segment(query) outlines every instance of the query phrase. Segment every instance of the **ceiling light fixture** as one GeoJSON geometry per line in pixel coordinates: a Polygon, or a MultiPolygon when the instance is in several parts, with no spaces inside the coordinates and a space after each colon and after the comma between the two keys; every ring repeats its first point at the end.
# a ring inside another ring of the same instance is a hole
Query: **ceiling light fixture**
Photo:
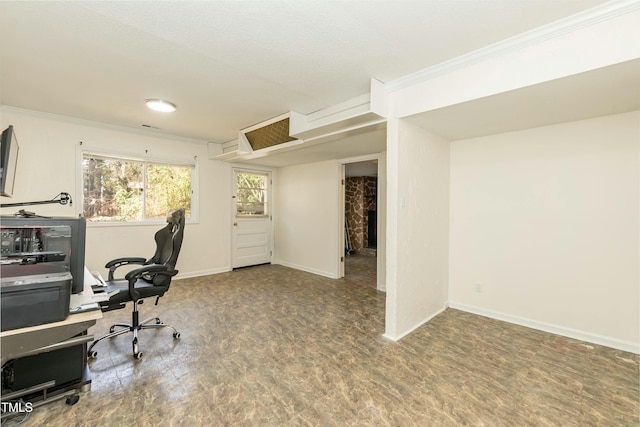
{"type": "Polygon", "coordinates": [[[144,101],[148,107],[153,110],[161,112],[172,112],[176,110],[176,105],[170,102],[164,100],[158,99],[148,99],[144,101]]]}

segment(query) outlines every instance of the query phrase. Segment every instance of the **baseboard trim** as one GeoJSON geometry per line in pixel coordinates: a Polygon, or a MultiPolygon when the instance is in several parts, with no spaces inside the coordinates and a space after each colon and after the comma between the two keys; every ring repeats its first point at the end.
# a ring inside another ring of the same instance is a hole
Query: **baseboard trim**
{"type": "MultiPolygon", "coordinates": [[[[175,276],[175,279],[182,279],[198,277],[228,272],[234,270],[229,266],[214,269],[195,271],[191,272],[181,273],[175,276]]],[[[314,269],[291,263],[280,261],[274,261],[273,263],[298,270],[303,271],[314,274],[333,279],[339,278],[334,274],[320,270],[314,269]]]]}
{"type": "Polygon", "coordinates": [[[337,275],[325,271],[307,267],[279,260],[273,262],[276,264],[291,268],[302,271],[318,275],[332,279],[338,279],[337,275]]]}
{"type": "Polygon", "coordinates": [[[616,339],[608,337],[567,328],[556,325],[495,311],[461,303],[450,301],[448,306],[451,308],[486,317],[515,324],[522,326],[579,340],[616,349],[636,354],[640,354],[640,344],[616,339]]]}
{"type": "Polygon", "coordinates": [[[402,333],[396,337],[388,334],[386,332],[381,336],[392,341],[398,341],[400,340],[428,322],[445,311],[449,307],[446,303],[445,306],[433,314],[429,316],[409,329],[402,333]]]}
{"type": "Polygon", "coordinates": [[[204,276],[222,273],[232,271],[231,267],[220,267],[222,268],[194,271],[192,272],[180,273],[173,278],[177,280],[180,279],[184,279],[204,276]]]}

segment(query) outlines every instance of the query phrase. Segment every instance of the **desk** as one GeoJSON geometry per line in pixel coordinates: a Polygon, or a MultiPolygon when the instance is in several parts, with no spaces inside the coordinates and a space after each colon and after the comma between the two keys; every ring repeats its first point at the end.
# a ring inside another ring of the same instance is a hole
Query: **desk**
{"type": "MultiPolygon", "coordinates": [[[[4,365],[9,360],[49,351],[66,346],[67,341],[72,340],[79,334],[87,331],[88,328],[96,324],[96,321],[102,317],[102,313],[99,309],[75,314],[70,314],[65,320],[41,325],[5,331],[0,333],[0,365],[4,365]]],[[[93,336],[87,335],[89,341],[93,341],[93,336]]]]}
{"type": "Polygon", "coordinates": [[[86,344],[93,341],[93,336],[87,333],[88,328],[96,324],[97,319],[102,318],[102,312],[97,310],[71,314],[62,321],[0,332],[0,357],[2,367],[9,361],[76,346],[83,346],[82,369],[82,378],[78,381],[56,386],[55,381],[46,381],[38,386],[5,394],[3,389],[2,401],[7,401],[23,396],[40,393],[33,406],[35,407],[47,402],[47,399],[52,400],[70,395],[70,389],[76,395],[74,403],[77,399],[77,390],[90,390],[91,379],[86,360],[86,344]]]}

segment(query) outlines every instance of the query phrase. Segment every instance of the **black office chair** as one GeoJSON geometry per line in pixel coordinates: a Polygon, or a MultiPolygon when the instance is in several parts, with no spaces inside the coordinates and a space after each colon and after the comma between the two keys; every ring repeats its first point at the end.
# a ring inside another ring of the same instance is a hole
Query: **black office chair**
{"type": "Polygon", "coordinates": [[[139,360],[142,356],[138,346],[138,331],[144,329],[168,328],[172,330],[174,339],[180,338],[180,333],[173,327],[162,322],[156,317],[139,322],[138,304],[142,304],[145,298],[156,297],[156,306],[158,301],[168,290],[172,279],[178,272],[175,267],[182,243],[185,223],[185,209],[178,209],[169,213],[167,220],[168,224],[155,234],[155,239],[157,247],[155,254],[148,261],[144,258],[120,258],[112,260],[105,265],[109,270],[106,292],[110,293],[117,291],[109,300],[101,303],[101,308],[103,312],[124,308],[127,302],[133,301],[132,324],[116,324],[110,327],[110,333],[94,341],[89,348],[87,353],[89,358],[96,358],[98,353],[92,349],[97,343],[107,338],[111,338],[129,332],[133,332],[133,356],[139,360]],[[124,279],[114,279],[115,269],[126,265],[143,265],[125,274],[124,279]]]}

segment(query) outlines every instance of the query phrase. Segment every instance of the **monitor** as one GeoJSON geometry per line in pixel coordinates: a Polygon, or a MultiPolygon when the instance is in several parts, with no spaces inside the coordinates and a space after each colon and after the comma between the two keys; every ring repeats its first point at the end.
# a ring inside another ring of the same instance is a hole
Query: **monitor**
{"type": "Polygon", "coordinates": [[[0,153],[0,195],[7,197],[11,197],[13,194],[18,156],[19,147],[12,124],[2,131],[0,153]]]}

